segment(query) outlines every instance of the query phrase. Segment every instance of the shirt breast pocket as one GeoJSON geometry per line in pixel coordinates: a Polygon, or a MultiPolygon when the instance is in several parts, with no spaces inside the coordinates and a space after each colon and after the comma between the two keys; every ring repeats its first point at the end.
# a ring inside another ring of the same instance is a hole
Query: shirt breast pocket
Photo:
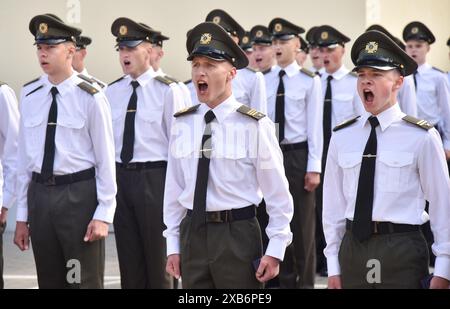
{"type": "Polygon", "coordinates": [[[58,115],[58,121],[57,119],[58,126],[56,131],[56,135],[55,140],[57,144],[60,148],[68,150],[72,150],[77,149],[77,150],[84,149],[88,148],[90,143],[90,139],[86,138],[85,134],[85,126],[86,122],[85,119],[78,117],[74,117],[66,115],[58,115]]]}
{"type": "Polygon", "coordinates": [[[196,173],[198,158],[198,151],[200,150],[195,151],[193,145],[186,143],[174,143],[175,147],[172,149],[174,158],[179,160],[181,169],[182,169],[183,177],[186,184],[192,181],[195,181],[194,176],[196,173]]]}
{"type": "Polygon", "coordinates": [[[378,153],[377,172],[379,176],[378,189],[383,192],[399,192],[406,189],[405,188],[413,178],[414,170],[414,154],[407,152],[389,152],[387,151],[378,153]]]}
{"type": "Polygon", "coordinates": [[[44,121],[44,115],[37,115],[33,117],[29,117],[26,119],[24,119],[24,135],[26,140],[26,144],[33,153],[39,150],[44,149],[46,129],[46,124],[44,121]]]}
{"type": "Polygon", "coordinates": [[[296,107],[304,107],[305,103],[306,92],[302,89],[297,89],[293,91],[286,92],[285,95],[289,102],[290,102],[294,103],[296,107]]]}
{"type": "Polygon", "coordinates": [[[351,198],[355,196],[357,191],[360,170],[362,159],[362,153],[358,152],[353,152],[349,153],[343,153],[338,156],[338,164],[343,172],[343,191],[346,198],[351,198]]]}
{"type": "Polygon", "coordinates": [[[250,164],[246,149],[244,145],[233,145],[227,144],[223,147],[219,147],[216,151],[217,169],[221,176],[228,182],[242,182],[245,178],[246,171],[249,170],[245,168],[250,164]]]}
{"type": "Polygon", "coordinates": [[[343,121],[348,119],[356,113],[353,110],[353,105],[352,103],[353,99],[353,95],[349,94],[341,94],[333,97],[333,102],[332,109],[333,109],[336,116],[337,116],[336,123],[339,123],[343,121]]]}
{"type": "Polygon", "coordinates": [[[137,111],[137,118],[139,122],[142,127],[143,131],[141,134],[148,135],[157,127],[160,126],[161,120],[161,111],[157,110],[142,109],[137,111]]]}

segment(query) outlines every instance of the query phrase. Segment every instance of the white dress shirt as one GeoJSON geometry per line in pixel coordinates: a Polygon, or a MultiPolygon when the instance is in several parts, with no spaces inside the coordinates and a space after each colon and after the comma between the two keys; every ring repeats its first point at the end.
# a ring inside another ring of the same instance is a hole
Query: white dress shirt
{"type": "MultiPolygon", "coordinates": [[[[251,205],[258,205],[264,197],[270,219],[266,231],[270,240],[266,254],[282,260],[287,245],[291,242],[292,236],[289,225],[293,215],[293,204],[284,170],[281,153],[275,134],[274,124],[266,117],[258,121],[236,111],[242,105],[232,96],[212,110],[217,118],[211,123],[212,131],[212,150],[209,172],[206,206],[206,211],[218,211],[241,208],[251,205]]],[[[204,116],[210,107],[203,103],[196,112],[177,118],[173,127],[165,189],[164,206],[164,222],[167,227],[163,235],[167,238],[167,255],[180,253],[179,226],[188,209],[193,209],[193,204],[200,147],[205,125],[204,116]]]]}
{"type": "Polygon", "coordinates": [[[99,89],[99,90],[106,91],[107,85],[107,84],[102,81],[101,81],[95,77],[89,74],[89,73],[85,67],[82,72],[79,73],[83,75],[84,75],[89,78],[93,80],[95,82],[91,83],[99,89]]]}
{"type": "MultiPolygon", "coordinates": [[[[321,84],[319,76],[311,77],[299,71],[300,67],[296,61],[284,68],[286,74],[283,78],[285,91],[285,139],[281,144],[292,144],[308,141],[308,155],[307,172],[321,172],[321,163],[323,143],[323,127],[322,123],[323,115],[323,105],[321,84]]],[[[275,112],[277,91],[279,83],[279,73],[281,69],[279,66],[274,66],[271,71],[264,75],[266,83],[266,87],[268,98],[268,114],[271,120],[275,122],[275,112]]]]}
{"type": "MultiPolygon", "coordinates": [[[[137,109],[135,121],[135,131],[134,152],[132,162],[144,162],[167,161],[170,130],[174,118],[173,115],[177,110],[184,108],[184,102],[180,89],[176,83],[168,85],[156,79],[156,73],[150,68],[149,70],[137,78],[140,86],[136,89],[137,97],[137,109]]],[[[114,135],[117,162],[122,162],[120,156],[122,149],[126,115],[130,98],[134,89],[131,84],[133,80],[130,76],[126,76],[121,80],[110,85],[106,91],[106,95],[111,105],[114,135]]]]}
{"type": "Polygon", "coordinates": [[[445,74],[435,69],[427,63],[426,63],[418,67],[418,72],[416,76],[417,84],[417,90],[416,94],[417,98],[418,118],[426,120],[434,125],[438,125],[442,136],[444,147],[446,150],[450,150],[450,87],[445,74]]]}
{"type": "MultiPolygon", "coordinates": [[[[400,111],[400,107],[396,104],[377,116],[380,126],[376,128],[378,146],[377,151],[372,220],[376,221],[420,225],[431,219],[431,226],[434,236],[433,252],[437,256],[434,274],[450,280],[450,235],[449,231],[450,213],[450,182],[442,145],[438,132],[434,128],[427,131],[401,119],[406,115],[400,111]],[[426,199],[430,202],[429,215],[424,211],[426,199]]],[[[324,252],[327,258],[329,276],[340,274],[338,255],[340,245],[346,229],[346,219],[353,220],[362,157],[371,129],[367,113],[355,123],[334,133],[331,139],[325,173],[323,201],[323,225],[327,246],[324,252]]]]}
{"type": "Polygon", "coordinates": [[[405,76],[403,84],[399,90],[398,95],[398,103],[401,109],[405,114],[415,117],[417,117],[417,111],[416,92],[413,75],[405,76]]]}
{"type": "Polygon", "coordinates": [[[40,173],[43,161],[47,122],[52,99],[51,88],[55,86],[59,90],[56,98],[58,107],[57,126],[55,138],[56,149],[54,163],[54,175],[61,175],[71,174],[94,167],[96,171],[96,184],[98,203],[93,219],[112,223],[116,205],[116,190],[113,134],[111,123],[111,113],[107,99],[102,92],[92,95],[81,89],[77,85],[86,81],[77,77],[78,73],[74,72],[71,77],[57,85],[53,85],[44,74],[38,81],[27,86],[22,89],[20,109],[21,117],[19,135],[17,179],[17,190],[18,202],[17,221],[26,223],[28,219],[27,198],[27,191],[31,178],[32,172],[40,173]]]}
{"type": "MultiPolygon", "coordinates": [[[[333,78],[331,81],[332,97],[332,124],[331,128],[333,128],[344,121],[364,113],[364,108],[357,90],[357,77],[351,75],[349,70],[345,66],[341,66],[337,71],[332,74],[333,78]]],[[[321,75],[322,89],[322,98],[321,105],[323,110],[325,97],[327,87],[327,79],[330,74],[325,71],[321,75]]]]}
{"type": "MultiPolygon", "coordinates": [[[[184,101],[184,105],[185,107],[189,107],[192,106],[192,102],[190,89],[188,88],[186,84],[180,81],[178,81],[177,84],[179,87],[182,93],[182,96],[184,101]]],[[[167,76],[163,70],[161,69],[163,68],[159,68],[155,73],[157,76],[161,76],[163,77],[167,76]]]]}
{"type": "Polygon", "coordinates": [[[15,201],[16,168],[17,152],[17,144],[19,125],[19,116],[17,100],[14,92],[8,85],[2,85],[0,88],[0,207],[10,208],[15,201]]]}
{"type": "Polygon", "coordinates": [[[255,72],[247,68],[243,68],[245,69],[237,70],[237,74],[234,80],[232,81],[233,93],[237,101],[250,107],[264,114],[267,114],[267,99],[264,76],[261,72],[255,72]]]}

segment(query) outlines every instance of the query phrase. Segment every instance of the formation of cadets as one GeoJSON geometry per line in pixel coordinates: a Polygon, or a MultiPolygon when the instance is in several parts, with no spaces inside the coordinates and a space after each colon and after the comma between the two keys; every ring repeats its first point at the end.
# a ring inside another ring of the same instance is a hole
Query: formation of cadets
{"type": "Polygon", "coordinates": [[[284,18],[275,18],[266,26],[260,24],[247,31],[224,10],[211,10],[204,21],[187,32],[186,48],[192,67],[192,80],[183,83],[165,74],[160,65],[167,36],[142,22],[123,17],[115,20],[111,27],[124,76],[107,85],[90,74],[83,63],[92,40],[51,13],[35,16],[29,23],[43,75],[23,86],[18,105],[13,89],[0,82],[1,234],[5,228],[8,209],[14,204],[18,205],[14,243],[22,250],[27,250],[31,239],[40,288],[103,288],[105,243],[110,223],[114,225],[122,288],[174,288],[181,282],[183,288],[313,288],[316,274],[328,277],[328,288],[450,288],[450,184],[448,166],[450,158],[450,76],[428,64],[426,57],[435,39],[430,29],[418,21],[405,26],[402,41],[380,25],[372,25],[354,42],[351,51],[346,48],[352,40],[336,28],[325,24],[306,30],[284,18]],[[379,260],[381,280],[368,282],[368,260],[379,260]],[[68,262],[72,260],[80,261],[80,280],[68,281],[68,262]],[[342,61],[349,51],[355,68],[347,68],[342,61]],[[303,66],[308,54],[313,65],[309,70],[303,66]],[[434,276],[429,276],[430,257],[434,266],[434,276]]]}

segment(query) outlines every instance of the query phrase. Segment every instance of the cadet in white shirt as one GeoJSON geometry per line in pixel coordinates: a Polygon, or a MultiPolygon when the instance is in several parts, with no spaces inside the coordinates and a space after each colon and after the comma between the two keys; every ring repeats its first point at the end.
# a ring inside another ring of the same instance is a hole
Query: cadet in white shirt
{"type": "Polygon", "coordinates": [[[293,211],[292,202],[282,164],[282,155],[277,144],[274,125],[267,117],[237,101],[233,95],[231,83],[236,74],[236,70],[248,66],[248,60],[244,53],[226,32],[214,23],[206,22],[195,27],[187,39],[188,60],[192,61],[192,76],[201,104],[177,113],[170,148],[164,205],[164,221],[167,227],[164,234],[167,239],[167,271],[174,277],[182,277],[183,288],[259,288],[261,284],[276,276],[287,245],[291,242],[292,236],[289,226],[293,211]],[[264,195],[270,220],[266,231],[270,239],[267,250],[262,258],[261,233],[255,214],[255,206],[261,202],[264,195]]]}
{"type": "MultiPolygon", "coordinates": [[[[417,115],[416,90],[415,87],[413,75],[409,75],[404,77],[403,86],[399,89],[398,96],[398,102],[399,106],[404,113],[416,117],[417,115]]],[[[366,31],[372,30],[376,30],[381,32],[387,35],[391,39],[400,47],[404,50],[406,49],[405,44],[398,38],[394,36],[386,29],[380,25],[375,24],[366,29],[366,31]]]]}
{"type": "Polygon", "coordinates": [[[249,62],[248,69],[255,72],[258,72],[258,68],[256,64],[253,47],[253,42],[251,37],[251,33],[248,31],[246,31],[244,36],[243,37],[239,39],[239,45],[245,53],[247,57],[249,62]]]}
{"type": "MultiPolygon", "coordinates": [[[[322,158],[322,171],[324,171],[328,149],[333,127],[346,120],[361,114],[364,109],[356,88],[357,79],[356,74],[347,69],[343,63],[343,58],[345,54],[345,44],[349,42],[349,38],[333,27],[326,25],[315,27],[313,38],[312,39],[319,48],[325,71],[321,74],[323,119],[322,119],[324,142],[322,158]]],[[[316,191],[316,237],[317,269],[322,276],[327,276],[326,271],[326,260],[323,251],[326,245],[323,233],[322,220],[322,215],[323,173],[321,177],[321,182],[316,191]]]]}
{"type": "Polygon", "coordinates": [[[72,65],[75,71],[79,73],[78,77],[98,87],[99,89],[104,91],[107,85],[103,82],[89,74],[85,66],[84,62],[87,55],[87,46],[92,43],[92,39],[86,36],[78,36],[76,39],[76,53],[74,57],[72,65]]]}
{"type": "Polygon", "coordinates": [[[420,225],[429,218],[425,210],[425,199],[430,201],[430,219],[436,242],[432,246],[437,257],[434,275],[431,281],[431,288],[450,288],[450,236],[448,229],[450,218],[450,182],[445,163],[445,158],[438,132],[425,121],[403,114],[397,103],[397,93],[402,84],[403,77],[413,73],[418,65],[393,41],[379,31],[370,31],[361,35],[354,43],[351,54],[358,76],[358,91],[367,112],[336,127],[331,139],[326,167],[324,187],[323,223],[327,244],[325,251],[328,265],[328,288],[420,288],[429,272],[427,244],[420,230],[420,225]]]}
{"type": "Polygon", "coordinates": [[[0,82],[0,289],[4,289],[3,272],[3,234],[6,228],[8,209],[12,206],[15,201],[16,191],[15,193],[16,173],[17,143],[19,124],[19,116],[17,100],[13,90],[3,82],[0,82]]]}
{"type": "Polygon", "coordinates": [[[117,208],[114,225],[121,276],[121,288],[170,288],[172,282],[165,272],[166,256],[166,244],[162,234],[164,227],[162,218],[164,187],[167,163],[170,132],[175,111],[184,107],[182,95],[176,83],[158,75],[151,67],[149,61],[152,50],[152,36],[156,33],[149,27],[127,18],[119,18],[114,21],[111,30],[113,35],[117,37],[120,63],[125,76],[109,85],[106,94],[111,104],[116,153],[118,194],[117,199],[117,208]]]}
{"type": "Polygon", "coordinates": [[[314,33],[317,28],[318,27],[313,27],[308,30],[308,31],[305,36],[308,43],[309,51],[310,58],[313,65],[311,69],[309,69],[317,75],[321,76],[325,70],[319,47],[314,40],[314,33]]]}
{"type": "Polygon", "coordinates": [[[272,67],[276,65],[275,52],[272,46],[272,37],[268,30],[267,26],[258,25],[251,28],[251,35],[253,43],[254,56],[257,68],[262,74],[266,74],[271,71],[272,67]]]}
{"type": "Polygon", "coordinates": [[[53,15],[37,15],[30,21],[29,28],[35,38],[38,60],[45,75],[23,88],[21,98],[20,111],[21,115],[18,148],[17,179],[17,221],[15,237],[15,244],[22,250],[29,249],[29,237],[31,236],[39,286],[41,288],[102,288],[104,269],[104,239],[108,234],[108,226],[113,220],[116,205],[115,200],[116,191],[114,157],[114,145],[109,104],[103,93],[77,76],[72,67],[72,62],[75,52],[75,38],[81,31],[64,23],[53,15]]]}
{"type": "Polygon", "coordinates": [[[268,92],[268,115],[278,125],[279,131],[278,135],[281,149],[283,151],[285,171],[290,185],[290,189],[294,202],[294,218],[290,225],[293,232],[293,245],[288,249],[292,249],[295,264],[294,271],[285,272],[283,262],[280,271],[280,286],[287,288],[313,288],[315,275],[315,196],[314,191],[320,182],[321,164],[323,141],[322,119],[323,111],[321,100],[322,94],[319,76],[299,66],[294,59],[300,44],[299,35],[305,30],[281,18],[277,18],[270,21],[269,31],[273,36],[273,45],[275,49],[278,65],[272,68],[271,72],[264,75],[268,92]]]}
{"type": "Polygon", "coordinates": [[[299,66],[302,67],[303,67],[305,62],[306,62],[309,52],[309,48],[307,43],[301,36],[299,37],[301,44],[300,48],[297,51],[296,60],[299,66]]]}

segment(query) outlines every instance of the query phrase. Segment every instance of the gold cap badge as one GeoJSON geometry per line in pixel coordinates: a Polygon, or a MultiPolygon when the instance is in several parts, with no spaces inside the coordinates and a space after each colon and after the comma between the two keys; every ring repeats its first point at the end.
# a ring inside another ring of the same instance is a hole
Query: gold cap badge
{"type": "Polygon", "coordinates": [[[207,45],[211,43],[212,39],[212,35],[209,33],[206,33],[202,34],[202,35],[200,39],[200,44],[205,45],[207,45]]]}
{"type": "Polygon", "coordinates": [[[365,48],[365,50],[368,54],[372,54],[377,52],[378,48],[378,43],[376,42],[368,42],[365,48]]]}
{"type": "Polygon", "coordinates": [[[419,31],[418,27],[414,27],[411,29],[411,33],[413,34],[417,34],[419,31]]]}
{"type": "Polygon", "coordinates": [[[123,25],[119,28],[119,34],[123,36],[127,35],[128,31],[128,30],[127,26],[123,25]]]}
{"type": "Polygon", "coordinates": [[[215,16],[212,21],[214,22],[212,23],[219,24],[221,20],[221,17],[219,16],[215,16]]]}
{"type": "Polygon", "coordinates": [[[45,23],[41,23],[39,26],[39,32],[43,33],[41,34],[46,34],[48,31],[48,25],[45,23]]]}
{"type": "Polygon", "coordinates": [[[328,39],[329,35],[328,32],[324,31],[326,32],[322,32],[321,35],[321,39],[324,40],[328,39]]]}
{"type": "Polygon", "coordinates": [[[277,32],[281,32],[283,28],[282,24],[281,23],[277,23],[276,25],[275,23],[274,30],[277,32]]]}
{"type": "Polygon", "coordinates": [[[257,35],[255,36],[259,38],[263,36],[263,31],[262,30],[258,30],[255,35],[257,35]]]}
{"type": "Polygon", "coordinates": [[[244,36],[242,40],[243,45],[244,44],[248,44],[249,42],[249,37],[245,36],[244,36]]]}

